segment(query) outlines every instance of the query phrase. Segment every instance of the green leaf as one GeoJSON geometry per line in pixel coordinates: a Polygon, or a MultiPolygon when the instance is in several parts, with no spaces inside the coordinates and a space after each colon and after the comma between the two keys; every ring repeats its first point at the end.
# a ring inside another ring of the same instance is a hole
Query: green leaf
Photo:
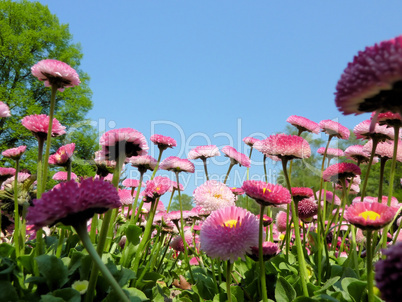
{"type": "Polygon", "coordinates": [[[366,291],[367,286],[367,282],[358,280],[354,278],[344,278],[341,283],[343,288],[352,298],[353,299],[358,302],[362,300],[363,293],[366,291]]]}
{"type": "Polygon", "coordinates": [[[68,281],[68,272],[67,268],[60,259],[52,255],[42,255],[35,258],[38,264],[38,268],[40,273],[46,280],[48,287],[52,290],[60,288],[68,281]]]}
{"type": "Polygon", "coordinates": [[[139,227],[135,225],[128,225],[126,231],[127,243],[130,243],[134,245],[138,245],[140,242],[140,237],[142,234],[142,229],[139,227]]]}
{"type": "Polygon", "coordinates": [[[15,248],[11,245],[7,243],[4,243],[0,244],[0,257],[6,258],[10,258],[12,254],[15,250],[15,248]]]}
{"type": "MultiPolygon", "coordinates": [[[[135,288],[130,288],[123,288],[123,290],[126,294],[128,293],[129,298],[131,302],[138,302],[149,301],[149,300],[145,294],[141,291],[135,288]]],[[[115,302],[120,301],[119,296],[114,292],[116,291],[111,291],[111,293],[102,301],[105,302],[115,302]]]]}
{"type": "Polygon", "coordinates": [[[18,301],[18,296],[16,290],[11,283],[11,282],[3,280],[0,280],[0,301],[8,301],[12,302],[14,301],[18,301]]]}
{"type": "Polygon", "coordinates": [[[296,297],[296,292],[289,282],[288,282],[281,276],[280,276],[277,281],[276,285],[275,294],[275,299],[278,301],[284,302],[288,301],[289,302],[293,301],[296,297]]]}
{"type": "Polygon", "coordinates": [[[26,271],[27,273],[31,274],[33,273],[33,269],[35,253],[32,251],[30,255],[24,255],[19,257],[19,260],[22,266],[26,271]]]}
{"type": "Polygon", "coordinates": [[[323,293],[334,284],[340,279],[340,276],[337,276],[328,280],[327,281],[320,289],[314,292],[315,295],[317,295],[321,293],[323,293]]]}
{"type": "Polygon", "coordinates": [[[76,290],[71,288],[66,288],[64,289],[60,289],[46,295],[42,295],[41,297],[41,301],[46,302],[54,302],[58,301],[73,302],[81,302],[81,297],[80,293],[76,290]]]}
{"type": "Polygon", "coordinates": [[[293,302],[311,302],[318,301],[314,299],[309,297],[300,297],[296,298],[293,302]]]}

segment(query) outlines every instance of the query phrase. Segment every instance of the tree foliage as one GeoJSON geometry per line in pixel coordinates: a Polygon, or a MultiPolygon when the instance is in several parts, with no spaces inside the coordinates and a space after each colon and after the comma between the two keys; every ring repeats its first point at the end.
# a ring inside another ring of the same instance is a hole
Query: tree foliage
{"type": "MultiPolygon", "coordinates": [[[[68,129],[83,119],[92,107],[91,97],[92,93],[88,85],[90,77],[80,69],[80,61],[83,56],[80,45],[72,42],[72,37],[67,24],[60,24],[58,18],[50,12],[48,8],[38,2],[0,0],[0,100],[10,106],[12,117],[0,119],[0,142],[2,150],[24,144],[28,146],[30,151],[24,156],[28,159],[22,163],[23,167],[35,170],[36,150],[32,149],[36,147],[36,140],[28,130],[22,126],[21,120],[25,115],[40,114],[49,114],[50,94],[50,88],[46,87],[31,74],[31,67],[39,61],[48,58],[60,60],[68,64],[78,72],[81,82],[79,86],[57,93],[55,113],[55,117],[68,129]]],[[[88,158],[89,153],[93,153],[96,143],[96,135],[94,129],[90,126],[85,126],[79,132],[86,134],[90,138],[85,138],[78,132],[70,136],[75,139],[77,154],[80,158],[88,158]]],[[[61,136],[52,142],[53,151],[66,142],[61,136]]]]}
{"type": "MultiPolygon", "coordinates": [[[[181,195],[182,209],[185,210],[190,210],[192,209],[194,205],[193,202],[192,197],[186,194],[182,193],[181,195]]],[[[173,201],[170,208],[170,211],[176,211],[180,210],[179,196],[177,194],[175,197],[174,195],[173,201]]]]}

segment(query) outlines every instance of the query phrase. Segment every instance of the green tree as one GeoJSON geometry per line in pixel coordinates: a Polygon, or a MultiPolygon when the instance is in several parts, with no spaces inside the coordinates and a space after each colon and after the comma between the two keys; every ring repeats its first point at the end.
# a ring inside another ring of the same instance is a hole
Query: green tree
{"type": "MultiPolygon", "coordinates": [[[[28,146],[29,152],[25,155],[25,159],[22,163],[22,168],[28,168],[33,172],[35,171],[36,157],[36,140],[28,130],[23,127],[20,121],[26,115],[49,113],[50,89],[45,86],[31,74],[31,67],[39,61],[47,58],[56,59],[67,63],[79,73],[81,83],[78,87],[68,88],[63,92],[58,92],[56,100],[55,116],[67,129],[83,119],[92,107],[91,97],[92,93],[88,85],[89,76],[80,69],[80,61],[83,56],[80,45],[72,42],[72,37],[67,24],[60,24],[58,18],[49,11],[48,7],[36,2],[32,2],[24,0],[16,2],[9,0],[0,0],[0,99],[11,108],[12,117],[0,119],[0,144],[2,150],[24,144],[28,146]]],[[[89,140],[78,133],[71,135],[75,140],[77,157],[87,159],[96,147],[96,134],[92,126],[86,126],[78,132],[88,134],[89,140]]],[[[63,136],[52,141],[52,149],[53,153],[60,145],[65,144],[63,136]]],[[[4,158],[0,164],[4,165],[4,158]]]]}
{"type": "MultiPolygon", "coordinates": [[[[192,199],[192,197],[186,194],[181,194],[182,208],[184,210],[191,210],[194,206],[192,199]]],[[[180,210],[179,196],[177,194],[173,199],[173,201],[170,208],[170,211],[176,211],[180,210]]]]}

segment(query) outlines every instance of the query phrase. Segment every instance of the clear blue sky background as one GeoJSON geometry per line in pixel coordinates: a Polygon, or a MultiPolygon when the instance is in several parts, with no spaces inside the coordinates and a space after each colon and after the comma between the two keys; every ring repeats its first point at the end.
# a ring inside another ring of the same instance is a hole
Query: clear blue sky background
{"type": "MultiPolygon", "coordinates": [[[[284,130],[289,115],[300,115],[317,122],[326,119],[334,119],[351,129],[370,115],[342,116],[334,105],[335,86],[343,70],[358,51],[377,42],[392,38],[402,33],[402,1],[267,1],[170,1],[93,1],[72,0],[68,1],[49,0],[43,1],[62,23],[68,24],[75,42],[81,44],[84,56],[81,68],[90,75],[94,107],[87,117],[96,122],[100,131],[116,128],[131,127],[140,131],[148,138],[155,133],[171,136],[177,140],[178,148],[167,150],[165,155],[185,157],[191,148],[198,145],[213,144],[218,146],[231,145],[246,154],[248,150],[241,141],[243,137],[253,135],[260,137],[284,130]]],[[[212,174],[225,174],[228,164],[222,156],[209,166],[212,174]]],[[[199,172],[190,179],[185,192],[191,195],[194,188],[202,183],[202,167],[197,165],[199,172]]],[[[250,173],[262,174],[262,167],[257,164],[250,173]]],[[[279,165],[271,165],[272,175],[280,171],[279,165]]],[[[228,184],[238,186],[239,182],[232,178],[228,184]]],[[[150,154],[157,157],[150,140],[150,154]]],[[[260,154],[254,153],[253,159],[260,161],[260,154]]],[[[242,177],[245,171],[243,167],[238,170],[242,177]]]]}

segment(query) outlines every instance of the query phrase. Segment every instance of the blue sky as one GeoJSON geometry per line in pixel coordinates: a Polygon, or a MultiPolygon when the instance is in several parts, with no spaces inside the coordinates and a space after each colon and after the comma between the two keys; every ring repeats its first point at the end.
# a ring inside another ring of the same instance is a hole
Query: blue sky
{"type": "MultiPolygon", "coordinates": [[[[370,115],[344,116],[338,112],[334,104],[335,87],[343,70],[358,51],[377,42],[392,38],[402,33],[401,1],[210,1],[80,1],[76,0],[64,1],[49,0],[40,2],[47,5],[52,13],[57,15],[61,23],[68,24],[75,43],[81,44],[84,57],[80,68],[90,75],[94,107],[88,116],[101,129],[131,127],[140,131],[148,138],[155,133],[174,137],[178,142],[178,148],[166,150],[166,155],[185,157],[190,148],[198,145],[213,144],[218,146],[231,145],[243,152],[249,152],[240,139],[254,134],[257,138],[284,130],[289,115],[300,115],[317,122],[326,119],[334,119],[351,129],[370,115]]],[[[223,156],[210,166],[211,173],[224,174],[228,167],[223,156]]],[[[195,174],[185,190],[189,194],[202,182],[195,174]]],[[[279,172],[279,164],[270,167],[273,174],[279,172]]],[[[241,185],[233,179],[228,184],[237,186],[241,185]]],[[[255,173],[262,173],[262,167],[256,167],[255,173]]],[[[252,159],[261,160],[255,152],[252,159]]],[[[156,157],[157,153],[151,150],[150,154],[156,157]]],[[[246,169],[240,168],[242,176],[246,169]]]]}

